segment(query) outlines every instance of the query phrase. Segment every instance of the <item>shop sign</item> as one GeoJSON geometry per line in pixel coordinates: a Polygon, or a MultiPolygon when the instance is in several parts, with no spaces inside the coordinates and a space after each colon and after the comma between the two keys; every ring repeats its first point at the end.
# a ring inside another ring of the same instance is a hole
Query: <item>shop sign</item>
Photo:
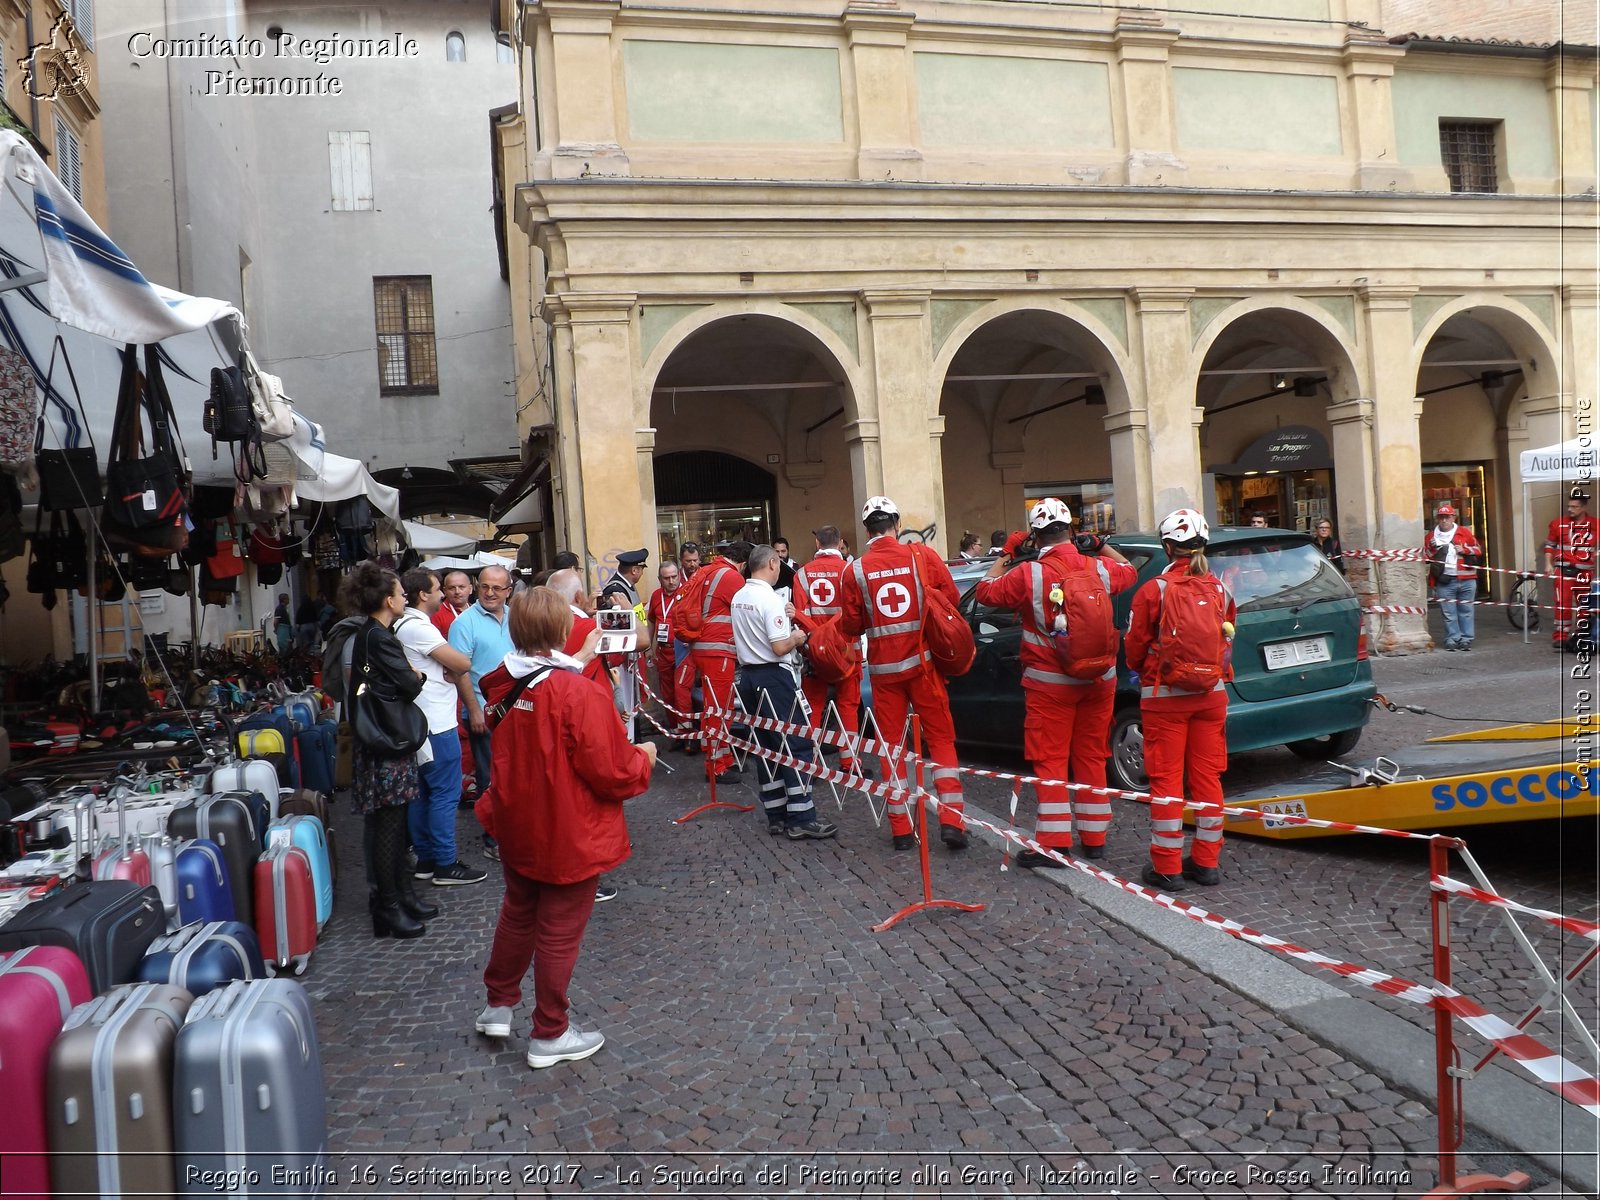
{"type": "Polygon", "coordinates": [[[1331,457],[1326,439],[1317,430],[1303,426],[1287,426],[1272,431],[1253,442],[1240,456],[1235,464],[1215,470],[1219,474],[1240,474],[1248,472],[1291,472],[1332,468],[1331,457]]]}

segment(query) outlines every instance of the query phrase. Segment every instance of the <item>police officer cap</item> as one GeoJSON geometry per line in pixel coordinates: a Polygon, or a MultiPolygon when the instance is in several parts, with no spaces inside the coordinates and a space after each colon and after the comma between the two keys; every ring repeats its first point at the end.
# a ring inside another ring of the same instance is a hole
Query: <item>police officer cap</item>
{"type": "Polygon", "coordinates": [[[637,566],[642,565],[647,561],[649,554],[647,548],[620,553],[617,560],[620,566],[637,566]]]}

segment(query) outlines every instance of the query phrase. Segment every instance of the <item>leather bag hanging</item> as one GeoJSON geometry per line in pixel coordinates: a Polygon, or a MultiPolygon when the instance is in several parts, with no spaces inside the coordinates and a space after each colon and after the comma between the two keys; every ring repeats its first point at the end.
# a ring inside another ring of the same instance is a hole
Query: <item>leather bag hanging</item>
{"type": "Polygon", "coordinates": [[[38,418],[35,437],[35,457],[39,475],[40,505],[51,512],[99,506],[103,498],[97,454],[83,405],[82,397],[64,341],[58,334],[54,342],[43,388],[45,399],[38,418]],[[52,403],[59,412],[66,431],[65,445],[59,448],[45,448],[44,441],[49,411],[52,403]],[[58,356],[64,366],[78,408],[75,414],[54,384],[54,371],[58,356]],[[80,439],[87,439],[87,446],[79,444],[80,439]]]}
{"type": "Polygon", "coordinates": [[[39,391],[31,365],[25,356],[7,346],[0,346],[0,464],[17,467],[30,463],[34,456],[40,406],[39,391]]]}
{"type": "Polygon", "coordinates": [[[190,476],[175,438],[176,422],[155,346],[145,346],[143,374],[139,371],[138,348],[130,344],[123,351],[124,364],[107,473],[107,491],[103,521],[124,542],[168,555],[187,541],[190,476]],[[147,417],[150,427],[149,443],[145,443],[143,422],[147,417]]]}
{"type": "Polygon", "coordinates": [[[385,757],[406,757],[415,753],[428,739],[427,718],[413,701],[402,698],[389,683],[372,670],[367,645],[373,622],[369,621],[355,636],[352,658],[353,694],[350,698],[352,732],[356,741],[371,753],[385,757]]]}
{"type": "Polygon", "coordinates": [[[206,559],[206,568],[212,578],[218,581],[235,577],[243,573],[244,559],[231,521],[216,522],[215,531],[215,551],[206,559]]]}
{"type": "Polygon", "coordinates": [[[43,528],[44,510],[40,508],[38,515],[27,573],[27,588],[31,593],[52,596],[57,589],[74,589],[87,584],[87,543],[81,525],[72,511],[51,513],[48,532],[43,528]]]}
{"type": "Polygon", "coordinates": [[[203,412],[203,427],[212,437],[213,460],[217,457],[218,442],[234,443],[233,458],[235,476],[241,483],[264,477],[268,472],[260,426],[243,370],[238,366],[212,368],[210,375],[210,390],[203,412]]]}

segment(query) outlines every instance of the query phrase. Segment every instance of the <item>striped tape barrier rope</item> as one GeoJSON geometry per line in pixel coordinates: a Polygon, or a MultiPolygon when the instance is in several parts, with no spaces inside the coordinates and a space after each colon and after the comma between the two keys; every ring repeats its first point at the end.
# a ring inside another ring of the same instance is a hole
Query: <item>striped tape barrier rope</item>
{"type": "Polygon", "coordinates": [[[1562,915],[1551,911],[1522,904],[1497,893],[1487,891],[1447,876],[1434,878],[1431,883],[1432,890],[1459,895],[1477,902],[1522,913],[1559,927],[1580,937],[1600,944],[1600,924],[1562,915]]]}

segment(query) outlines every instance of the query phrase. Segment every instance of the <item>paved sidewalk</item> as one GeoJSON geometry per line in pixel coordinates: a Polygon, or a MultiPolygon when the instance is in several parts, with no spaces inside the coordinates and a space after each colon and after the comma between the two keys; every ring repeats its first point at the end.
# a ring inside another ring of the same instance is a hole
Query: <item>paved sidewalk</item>
{"type": "MultiPolygon", "coordinates": [[[[364,920],[358,826],[340,801],[341,888],[336,919],[305,980],[317,1000],[334,1150],[342,1152],[339,1190],[366,1194],[865,1195],[1415,1195],[1434,1184],[1432,1109],[1040,877],[999,870],[999,854],[978,845],[962,857],[934,850],[938,894],[987,903],[983,913],[923,912],[881,935],[867,928],[921,893],[915,855],[893,855],[859,795],[846,802],[839,841],[795,844],[769,837],[758,815],[716,811],[680,828],[669,821],[704,798],[693,760],[668,755],[680,771],[628,806],[636,854],[611,877],[623,894],[595,912],[574,984],[574,1017],[604,1030],[608,1044],[592,1060],[533,1073],[521,1060],[527,1005],[515,1040],[502,1046],[472,1033],[499,886],[435,889],[448,911],[417,942],[374,941],[364,920]],[[407,1169],[461,1171],[461,1175],[391,1174],[407,1169]]],[[[1527,1169],[1546,1194],[1561,1194],[1542,1165],[1483,1144],[1461,1160],[1461,1169],[1527,1169]]]]}

